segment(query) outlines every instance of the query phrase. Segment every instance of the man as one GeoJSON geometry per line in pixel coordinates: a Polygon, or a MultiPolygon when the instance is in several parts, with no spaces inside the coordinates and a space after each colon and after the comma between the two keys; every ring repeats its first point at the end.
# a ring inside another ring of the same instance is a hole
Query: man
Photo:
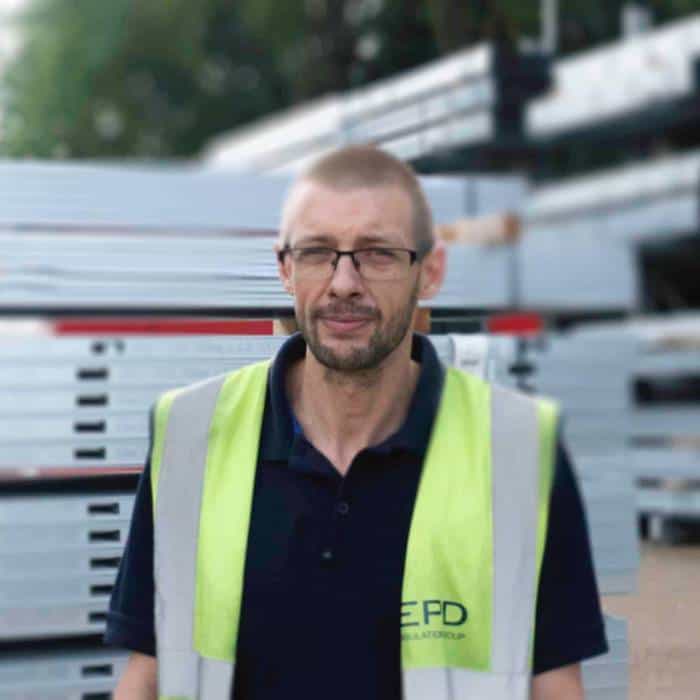
{"type": "Polygon", "coordinates": [[[417,301],[435,296],[445,272],[445,251],[434,239],[430,209],[410,168],[372,147],[350,147],[323,157],[295,183],[285,206],[277,249],[281,281],[293,298],[300,333],[286,341],[270,368],[258,365],[160,399],[155,412],[151,455],[139,486],[130,536],[112,599],[106,641],[133,651],[116,692],[116,700],[168,698],[267,700],[289,697],[377,700],[467,698],[583,699],[579,662],[607,650],[583,511],[566,453],[553,437],[553,414],[547,406],[442,367],[428,339],[410,332],[417,301]]]}

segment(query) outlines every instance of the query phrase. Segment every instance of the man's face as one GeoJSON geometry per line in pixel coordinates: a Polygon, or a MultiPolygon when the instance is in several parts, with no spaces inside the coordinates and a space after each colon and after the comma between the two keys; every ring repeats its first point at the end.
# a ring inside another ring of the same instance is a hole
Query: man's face
{"type": "MultiPolygon", "coordinates": [[[[420,276],[418,264],[409,265],[401,279],[370,281],[363,278],[348,256],[341,257],[333,274],[325,279],[311,279],[300,273],[300,267],[287,255],[280,271],[285,287],[295,295],[295,311],[297,322],[309,348],[318,361],[331,369],[348,372],[375,368],[400,345],[410,327],[419,292],[420,276]]],[[[397,187],[363,188],[341,191],[313,183],[304,183],[299,191],[291,220],[288,246],[295,248],[322,246],[345,251],[377,246],[415,250],[412,227],[412,209],[409,197],[397,187]]]]}

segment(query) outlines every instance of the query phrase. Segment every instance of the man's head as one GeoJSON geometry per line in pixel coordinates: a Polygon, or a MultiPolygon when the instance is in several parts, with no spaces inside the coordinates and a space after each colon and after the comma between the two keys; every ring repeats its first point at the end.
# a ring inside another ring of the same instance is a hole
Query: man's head
{"type": "Polygon", "coordinates": [[[415,175],[409,167],[386,153],[370,146],[355,146],[333,152],[321,158],[294,183],[285,204],[277,249],[281,254],[279,269],[284,286],[294,296],[297,321],[311,351],[317,360],[331,369],[348,372],[375,368],[401,345],[410,342],[408,335],[417,300],[430,298],[438,291],[444,272],[444,249],[434,242],[432,219],[429,207],[415,175]],[[354,261],[348,255],[337,258],[329,249],[359,252],[354,261]]]}

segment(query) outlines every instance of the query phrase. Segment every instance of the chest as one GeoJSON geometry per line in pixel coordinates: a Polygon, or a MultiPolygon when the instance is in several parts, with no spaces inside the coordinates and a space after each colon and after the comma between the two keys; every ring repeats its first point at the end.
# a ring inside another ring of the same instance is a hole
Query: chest
{"type": "Polygon", "coordinates": [[[403,455],[359,457],[343,479],[331,470],[295,468],[283,463],[261,463],[257,469],[246,558],[244,588],[246,594],[266,593],[282,597],[292,590],[313,591],[320,595],[331,591],[335,597],[349,598],[369,592],[398,606],[408,536],[421,468],[418,457],[403,455]]]}

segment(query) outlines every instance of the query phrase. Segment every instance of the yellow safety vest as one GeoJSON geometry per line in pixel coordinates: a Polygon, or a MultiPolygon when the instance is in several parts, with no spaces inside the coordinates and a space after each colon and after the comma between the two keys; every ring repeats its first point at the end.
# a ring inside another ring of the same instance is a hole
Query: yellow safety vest
{"type": "MultiPolygon", "coordinates": [[[[402,591],[401,648],[404,699],[409,700],[527,700],[529,696],[537,590],[546,532],[555,447],[556,407],[551,402],[524,396],[449,367],[421,476],[408,539],[402,591]]],[[[154,510],[155,606],[159,691],[159,700],[229,700],[234,673],[251,507],[269,366],[267,361],[163,395],[157,405],[151,463],[154,510]]]]}

